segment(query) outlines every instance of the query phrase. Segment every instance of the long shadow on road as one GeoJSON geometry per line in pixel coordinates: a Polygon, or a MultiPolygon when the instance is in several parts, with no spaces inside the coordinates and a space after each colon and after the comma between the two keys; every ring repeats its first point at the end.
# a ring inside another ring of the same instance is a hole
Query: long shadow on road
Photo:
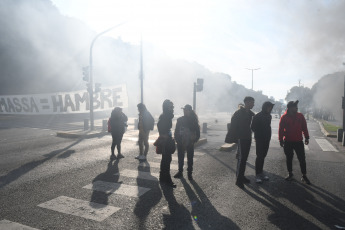
{"type": "Polygon", "coordinates": [[[202,229],[241,229],[232,220],[220,214],[217,210],[212,204],[211,202],[203,191],[199,186],[194,180],[190,181],[196,193],[195,193],[191,187],[184,178],[181,178],[181,181],[189,198],[192,209],[190,214],[201,230],[202,229]]]}
{"type": "Polygon", "coordinates": [[[56,156],[62,155],[63,156],[69,155],[75,151],[69,149],[82,141],[84,139],[78,139],[77,141],[64,148],[57,150],[55,150],[49,153],[45,154],[43,159],[32,161],[25,164],[7,173],[7,174],[0,177],[0,189],[16,180],[25,174],[42,164],[56,156]]]}
{"type": "Polygon", "coordinates": [[[275,175],[277,178],[278,183],[259,186],[251,185],[247,186],[244,191],[253,198],[272,210],[274,213],[268,216],[268,220],[280,229],[329,229],[334,228],[334,225],[345,226],[345,201],[313,185],[305,185],[298,182],[297,181],[287,182],[281,177],[275,175]]]}

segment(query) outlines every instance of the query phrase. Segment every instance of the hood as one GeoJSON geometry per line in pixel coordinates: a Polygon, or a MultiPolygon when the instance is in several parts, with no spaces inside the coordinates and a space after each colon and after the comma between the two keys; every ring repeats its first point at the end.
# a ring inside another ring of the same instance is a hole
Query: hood
{"type": "Polygon", "coordinates": [[[267,101],[263,103],[262,107],[262,111],[266,113],[267,108],[272,107],[273,109],[274,104],[272,102],[268,101],[267,101]]]}

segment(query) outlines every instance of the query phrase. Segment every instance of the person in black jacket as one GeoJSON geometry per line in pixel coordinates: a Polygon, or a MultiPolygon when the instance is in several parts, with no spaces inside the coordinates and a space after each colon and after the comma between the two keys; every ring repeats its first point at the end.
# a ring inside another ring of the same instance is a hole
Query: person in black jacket
{"type": "Polygon", "coordinates": [[[244,98],[244,107],[242,107],[235,112],[232,117],[230,126],[229,131],[230,143],[236,142],[239,147],[239,154],[237,166],[236,177],[237,175],[236,184],[237,186],[243,189],[244,187],[244,183],[250,183],[250,180],[244,176],[246,165],[247,160],[250,150],[252,137],[251,124],[252,118],[255,114],[251,110],[254,106],[255,101],[253,97],[248,96],[244,98]]]}
{"type": "Polygon", "coordinates": [[[154,119],[151,114],[143,103],[140,103],[136,106],[138,107],[139,115],[139,120],[138,125],[139,135],[138,142],[140,154],[136,157],[134,158],[141,160],[146,160],[146,158],[149,148],[149,144],[148,142],[150,130],[153,130],[154,126],[154,119]]]}
{"type": "Polygon", "coordinates": [[[195,113],[192,109],[192,106],[187,104],[183,109],[185,115],[177,119],[174,135],[175,139],[177,143],[178,155],[178,163],[179,167],[178,172],[173,176],[176,178],[181,178],[183,175],[183,170],[185,151],[187,151],[187,162],[188,166],[187,170],[188,174],[188,179],[193,180],[192,174],[193,168],[194,147],[194,143],[198,141],[200,137],[200,129],[197,115],[195,113]]]}
{"type": "Polygon", "coordinates": [[[118,158],[124,158],[124,157],[121,153],[121,144],[124,132],[127,125],[126,123],[128,120],[127,116],[123,113],[121,108],[119,107],[115,107],[111,114],[110,121],[111,130],[112,138],[111,153],[111,157],[112,159],[116,159],[116,157],[114,153],[115,147],[116,145],[118,153],[118,158]]]}
{"type": "Polygon", "coordinates": [[[171,153],[172,155],[175,150],[176,149],[171,149],[171,144],[173,141],[173,147],[175,147],[175,143],[173,139],[172,138],[171,127],[172,129],[172,120],[174,116],[174,106],[172,102],[168,99],[163,102],[163,112],[160,116],[157,125],[158,130],[159,134],[159,138],[162,139],[162,157],[160,167],[160,172],[159,181],[162,183],[174,188],[176,188],[176,186],[173,182],[171,178],[170,171],[170,165],[172,158],[171,153]]]}
{"type": "Polygon", "coordinates": [[[251,128],[254,133],[254,137],[256,142],[256,160],[255,162],[256,180],[257,183],[262,183],[263,180],[269,180],[268,176],[263,174],[263,169],[264,161],[268,151],[271,138],[271,122],[272,118],[271,114],[274,104],[268,101],[265,101],[262,106],[262,111],[258,113],[254,116],[252,121],[251,128]]]}

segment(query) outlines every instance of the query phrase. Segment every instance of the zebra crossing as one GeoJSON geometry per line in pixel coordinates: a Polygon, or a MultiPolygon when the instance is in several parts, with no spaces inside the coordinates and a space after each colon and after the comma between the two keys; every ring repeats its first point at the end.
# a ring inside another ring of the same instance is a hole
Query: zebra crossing
{"type": "MultiPolygon", "coordinates": [[[[83,200],[72,197],[64,196],[63,195],[50,200],[49,200],[37,205],[40,208],[51,210],[60,213],[62,213],[100,222],[101,222],[115,213],[122,210],[121,208],[108,204],[108,205],[92,202],[89,200],[83,200]]],[[[130,185],[122,183],[117,183],[98,180],[86,185],[82,187],[82,189],[103,192],[108,195],[117,195],[138,198],[145,194],[150,192],[151,188],[147,187],[143,187],[136,185],[130,185]]],[[[126,168],[113,174],[119,176],[119,181],[125,178],[132,178],[150,181],[159,181],[159,173],[130,169],[126,168]]],[[[36,230],[38,229],[7,220],[0,220],[0,230],[5,229],[13,229],[36,230]]],[[[132,167],[135,163],[136,168],[139,165],[141,169],[150,168],[160,168],[160,163],[157,162],[162,157],[159,155],[153,157],[154,161],[146,161],[138,163],[139,162],[133,159],[132,167]]],[[[177,156],[173,156],[173,161],[171,164],[171,169],[176,170],[178,169],[177,160],[177,156]]],[[[195,161],[198,156],[202,156],[206,153],[199,152],[195,152],[195,161]]]]}
{"type": "MultiPolygon", "coordinates": [[[[316,137],[312,139],[314,139],[317,145],[316,145],[317,147],[315,148],[318,148],[325,152],[339,152],[327,139],[320,137],[316,137]]],[[[270,147],[279,147],[280,145],[278,139],[278,134],[272,134],[271,140],[270,147]]],[[[310,147],[311,143],[308,144],[310,145],[304,145],[305,149],[306,152],[310,151],[310,147]]],[[[255,147],[255,141],[252,141],[252,147],[255,147]]],[[[315,146],[315,144],[312,145],[315,146]]]]}

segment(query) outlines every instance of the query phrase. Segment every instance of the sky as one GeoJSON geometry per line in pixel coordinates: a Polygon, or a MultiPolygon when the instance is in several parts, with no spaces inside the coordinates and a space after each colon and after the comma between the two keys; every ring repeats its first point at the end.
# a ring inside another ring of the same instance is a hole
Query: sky
{"type": "Polygon", "coordinates": [[[345,1],[336,0],[301,0],[297,1],[281,0],[244,0],[240,1],[228,0],[177,0],[171,1],[155,0],[51,0],[63,15],[77,18],[86,23],[90,28],[99,33],[111,27],[121,24],[106,35],[134,44],[139,44],[141,37],[143,42],[152,44],[174,59],[182,59],[192,62],[196,62],[215,72],[222,72],[230,75],[234,81],[250,89],[261,90],[265,95],[272,96],[277,100],[284,99],[289,89],[295,86],[311,87],[324,75],[345,70],[344,40],[345,34],[345,1]],[[252,80],[252,71],[247,69],[259,69],[254,71],[252,80]]]}

